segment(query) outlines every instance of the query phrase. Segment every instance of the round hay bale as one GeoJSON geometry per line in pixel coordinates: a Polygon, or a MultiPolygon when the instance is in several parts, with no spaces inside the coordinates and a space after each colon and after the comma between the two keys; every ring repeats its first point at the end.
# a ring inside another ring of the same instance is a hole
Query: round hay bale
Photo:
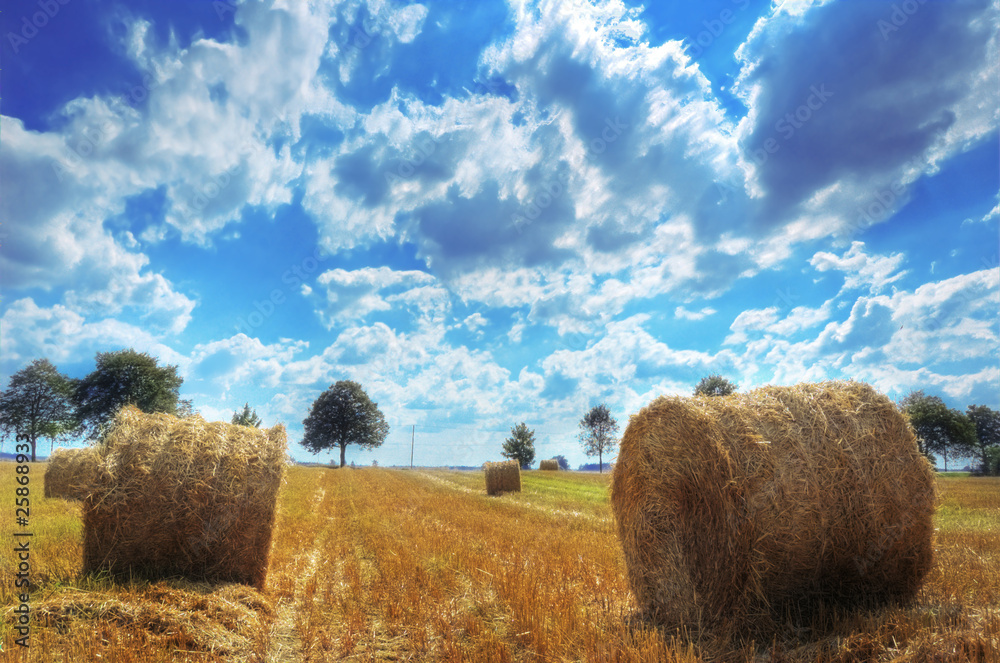
{"type": "Polygon", "coordinates": [[[547,460],[541,460],[539,464],[539,470],[546,471],[560,471],[559,463],[557,459],[549,459],[547,460]]]}
{"type": "Polygon", "coordinates": [[[264,430],[219,422],[207,422],[198,415],[181,419],[167,414],[146,414],[131,406],[121,409],[104,441],[98,478],[84,504],[84,572],[106,570],[115,575],[139,574],[148,577],[182,576],[196,579],[237,582],[263,588],[268,564],[277,493],[281,481],[287,444],[285,429],[280,425],[264,430]]]}
{"type": "Polygon", "coordinates": [[[520,467],[516,460],[498,462],[488,462],[485,466],[486,489],[488,495],[495,495],[504,492],[521,492],[520,467]]]}
{"type": "Polygon", "coordinates": [[[54,450],[48,461],[44,475],[44,496],[48,498],[60,498],[72,500],[84,500],[97,475],[98,455],[96,448],[88,447],[76,449],[67,449],[61,448],[54,450]]]}
{"type": "Polygon", "coordinates": [[[829,382],[788,387],[766,387],[725,397],[659,397],[629,420],[612,476],[611,502],[631,584],[639,609],[660,622],[674,624],[754,624],[779,607],[829,599],[847,603],[912,598],[932,563],[933,474],[929,463],[919,451],[913,432],[893,403],[865,383],[829,382]]]}

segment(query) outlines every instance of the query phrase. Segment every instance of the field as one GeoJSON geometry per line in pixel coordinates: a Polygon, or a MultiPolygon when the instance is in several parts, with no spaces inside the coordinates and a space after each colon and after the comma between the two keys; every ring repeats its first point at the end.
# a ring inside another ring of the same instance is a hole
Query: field
{"type": "Polygon", "coordinates": [[[42,497],[43,464],[32,465],[31,564],[33,618],[29,651],[15,646],[12,625],[16,560],[12,543],[14,479],[13,464],[0,463],[0,493],[10,506],[4,516],[0,551],[3,661],[158,661],[479,661],[1000,661],[1000,479],[940,477],[935,567],[914,605],[851,613],[832,611],[815,615],[806,623],[790,622],[756,643],[725,633],[665,632],[635,616],[607,498],[608,475],[523,472],[523,492],[487,498],[482,474],[426,470],[291,468],[281,492],[267,588],[263,593],[234,585],[214,587],[183,581],[113,583],[104,578],[79,578],[82,527],[76,503],[42,497]]]}

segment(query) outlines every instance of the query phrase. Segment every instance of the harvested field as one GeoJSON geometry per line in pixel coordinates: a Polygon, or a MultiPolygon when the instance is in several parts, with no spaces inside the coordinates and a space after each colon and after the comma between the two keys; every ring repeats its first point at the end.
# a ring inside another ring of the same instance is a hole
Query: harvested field
{"type": "MultiPolygon", "coordinates": [[[[33,621],[32,654],[16,652],[11,631],[3,631],[3,646],[11,661],[61,661],[143,663],[166,661],[513,661],[707,661],[787,662],[992,661],[1000,655],[1000,479],[950,478],[937,480],[940,508],[936,515],[935,563],[912,605],[858,612],[836,611],[815,615],[808,625],[780,622],[768,641],[742,642],[722,636],[665,630],[637,617],[609,504],[607,475],[522,471],[522,491],[499,500],[485,496],[481,472],[359,470],[351,472],[294,467],[280,490],[268,580],[262,593],[249,589],[238,599],[226,593],[229,586],[166,582],[153,584],[81,579],[81,517],[62,500],[34,498],[31,520],[37,546],[32,551],[32,602],[47,609],[33,621]],[[169,620],[151,622],[144,611],[155,598],[173,592],[169,620]],[[262,641],[227,626],[238,615],[262,641]],[[183,617],[203,623],[202,631],[192,632],[183,617]],[[226,651],[210,652],[212,642],[225,642],[226,651]]],[[[7,546],[0,553],[0,609],[7,615],[14,605],[14,552],[7,546]]],[[[0,464],[0,490],[10,493],[15,485],[11,463],[0,464]]],[[[40,477],[44,466],[35,463],[32,474],[40,477]]]]}

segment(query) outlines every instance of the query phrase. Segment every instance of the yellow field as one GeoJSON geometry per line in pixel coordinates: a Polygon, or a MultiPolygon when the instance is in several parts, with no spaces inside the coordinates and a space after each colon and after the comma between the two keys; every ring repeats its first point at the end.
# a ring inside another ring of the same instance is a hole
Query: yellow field
{"type": "Polygon", "coordinates": [[[13,464],[0,464],[0,494],[9,506],[2,525],[0,606],[4,613],[0,660],[29,661],[377,661],[1000,661],[1000,479],[940,478],[936,564],[915,605],[863,613],[816,615],[809,624],[790,624],[761,643],[742,642],[723,635],[663,632],[635,617],[607,499],[607,476],[526,471],[521,493],[487,498],[482,473],[292,468],[281,493],[267,591],[175,581],[118,585],[101,578],[79,579],[82,528],[76,503],[41,497],[43,465],[32,465],[31,646],[27,652],[15,646],[12,622],[17,561],[12,546],[14,479],[13,464]]]}

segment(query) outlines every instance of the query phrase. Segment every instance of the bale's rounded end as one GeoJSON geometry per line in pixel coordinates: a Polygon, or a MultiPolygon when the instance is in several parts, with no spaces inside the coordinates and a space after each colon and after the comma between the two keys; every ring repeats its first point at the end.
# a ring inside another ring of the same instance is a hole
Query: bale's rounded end
{"type": "Polygon", "coordinates": [[[505,492],[521,492],[520,465],[515,461],[511,460],[500,462],[488,462],[484,465],[487,495],[496,495],[505,492]]]}
{"type": "Polygon", "coordinates": [[[612,477],[611,502],[633,592],[640,610],[668,623],[738,622],[786,602],[825,598],[844,602],[912,598],[932,563],[933,474],[911,430],[892,402],[864,383],[832,382],[784,387],[767,387],[726,397],[659,397],[629,420],[612,477]]]}

